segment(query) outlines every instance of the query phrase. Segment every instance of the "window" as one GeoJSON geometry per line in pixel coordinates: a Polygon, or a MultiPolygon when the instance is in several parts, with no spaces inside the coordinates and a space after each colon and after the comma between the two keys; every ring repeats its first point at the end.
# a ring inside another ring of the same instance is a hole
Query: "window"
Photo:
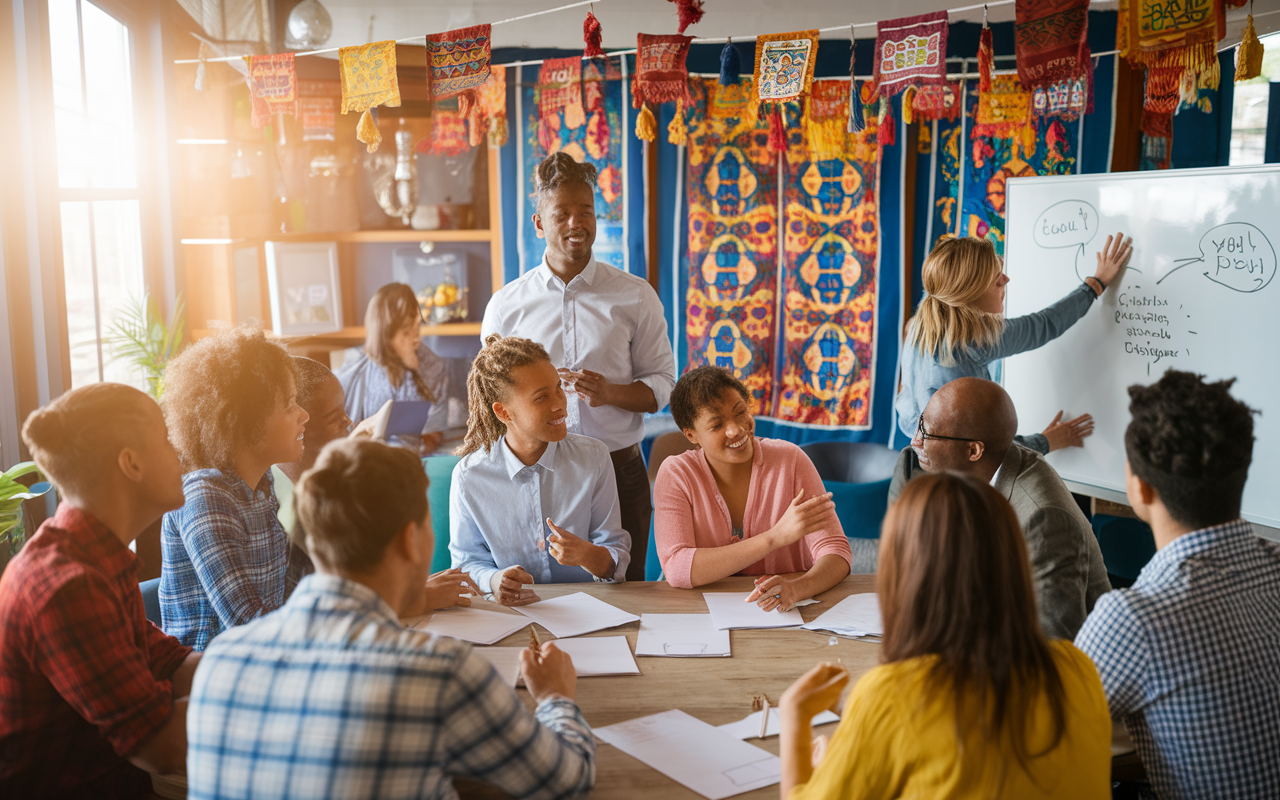
{"type": "Polygon", "coordinates": [[[141,229],[141,193],[138,182],[133,85],[132,37],[129,28],[88,0],[48,0],[63,271],[72,388],[107,379],[144,387],[143,376],[137,369],[117,358],[105,340],[113,323],[125,308],[141,299],[146,290],[141,229]]]}
{"type": "MultiPolygon", "coordinates": [[[[1270,85],[1272,81],[1280,80],[1280,33],[1259,38],[1265,48],[1262,73],[1258,78],[1235,84],[1232,117],[1230,165],[1251,165],[1264,163],[1266,133],[1269,110],[1270,85]]],[[[1230,76],[1223,74],[1222,80],[1231,80],[1230,76]]]]}

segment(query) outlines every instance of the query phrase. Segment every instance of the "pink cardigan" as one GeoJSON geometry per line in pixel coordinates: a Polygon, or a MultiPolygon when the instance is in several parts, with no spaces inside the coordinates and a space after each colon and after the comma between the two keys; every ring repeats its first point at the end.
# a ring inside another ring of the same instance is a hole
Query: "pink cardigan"
{"type": "MultiPolygon", "coordinates": [[[[733,544],[731,517],[701,449],[666,458],[659,470],[654,490],[656,549],[668,583],[679,588],[692,588],[691,572],[694,553],[698,547],[718,547],[733,544]]],[[[786,441],[756,438],[754,442],[753,468],[743,522],[744,537],[748,538],[768,531],[780,518],[802,487],[806,498],[826,492],[814,465],[799,447],[786,441]]],[[[786,547],[775,550],[740,573],[748,575],[775,574],[808,571],[821,556],[835,553],[851,565],[851,550],[838,519],[832,514],[830,526],[786,547]]]]}

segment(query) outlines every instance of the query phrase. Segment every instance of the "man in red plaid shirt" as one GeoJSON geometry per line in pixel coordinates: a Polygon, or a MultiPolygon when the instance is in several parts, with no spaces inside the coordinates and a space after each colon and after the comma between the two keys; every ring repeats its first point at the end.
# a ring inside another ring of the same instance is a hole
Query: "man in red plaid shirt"
{"type": "Polygon", "coordinates": [[[142,561],[127,546],[152,522],[184,502],[180,466],[158,405],[141,391],[118,384],[103,383],[75,390],[31,414],[21,435],[43,473],[57,486],[63,499],[55,516],[44,523],[0,577],[0,796],[29,798],[138,797],[151,792],[149,773],[170,774],[186,771],[186,699],[199,656],[146,620],[137,575],[142,561]]]}

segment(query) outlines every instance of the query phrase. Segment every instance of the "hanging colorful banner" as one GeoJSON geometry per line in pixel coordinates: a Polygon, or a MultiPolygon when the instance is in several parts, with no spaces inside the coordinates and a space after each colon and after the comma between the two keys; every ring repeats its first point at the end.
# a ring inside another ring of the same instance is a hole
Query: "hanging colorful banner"
{"type": "MultiPolygon", "coordinates": [[[[790,138],[783,171],[784,249],[780,382],[775,418],[790,422],[862,430],[871,428],[871,399],[875,376],[875,356],[879,234],[878,183],[879,149],[875,124],[858,133],[847,133],[844,123],[848,115],[847,105],[827,112],[841,122],[838,146],[827,140],[818,147],[803,138],[790,138]]],[[[814,83],[814,99],[818,98],[821,81],[814,83]]],[[[840,102],[848,104],[847,88],[840,102]]]]}
{"type": "Polygon", "coordinates": [[[660,35],[638,34],[637,41],[636,71],[632,80],[632,105],[639,110],[643,104],[655,105],[678,100],[689,102],[688,72],[686,63],[689,46],[693,38],[679,35],[660,35]]]}
{"type": "Polygon", "coordinates": [[[458,156],[470,149],[467,121],[459,112],[445,109],[437,109],[432,117],[431,134],[419,140],[414,151],[430,155],[450,157],[458,156]]]}
{"type": "Polygon", "coordinates": [[[375,152],[383,139],[370,113],[371,109],[381,105],[397,108],[401,103],[396,67],[396,41],[382,41],[361,46],[339,48],[339,65],[342,93],[342,114],[354,111],[361,113],[357,128],[357,139],[366,145],[368,152],[375,152]]]}
{"type": "Polygon", "coordinates": [[[1076,79],[1091,70],[1087,36],[1089,0],[1018,0],[1016,4],[1015,43],[1018,75],[1025,88],[1047,87],[1059,81],[1076,79]]]}
{"type": "MultiPolygon", "coordinates": [[[[977,131],[981,105],[975,82],[971,81],[966,94],[966,116],[972,132],[961,173],[963,201],[958,235],[988,238],[994,243],[998,253],[1003,254],[1004,242],[1005,186],[1010,178],[1040,175],[1061,175],[1075,173],[1079,149],[1079,125],[1054,117],[1037,120],[1028,109],[1018,117],[1007,105],[999,106],[1001,115],[997,133],[984,134],[977,131]],[[1016,119],[1025,119],[1021,126],[1014,124],[1016,119]]],[[[1021,88],[1016,76],[995,76],[993,90],[1007,95],[1021,88]],[[1007,85],[1010,78],[1014,87],[1007,85]]]]}
{"type": "Polygon", "coordinates": [[[573,130],[580,128],[585,121],[581,89],[581,58],[575,57],[545,60],[539,70],[536,101],[539,112],[538,136],[543,149],[547,153],[556,151],[557,134],[562,126],[561,113],[563,111],[563,127],[573,130]]]}
{"type": "Polygon", "coordinates": [[[250,92],[251,106],[251,122],[255,128],[261,129],[271,121],[278,112],[298,116],[298,95],[294,53],[258,56],[244,56],[248,71],[247,80],[250,92]]]}
{"type": "Polygon", "coordinates": [[[499,148],[507,144],[509,133],[507,117],[507,97],[506,68],[500,66],[491,70],[489,77],[479,91],[479,117],[478,124],[470,124],[469,140],[472,146],[479,146],[482,134],[487,133],[490,147],[499,148]]]}
{"type": "Polygon", "coordinates": [[[1076,121],[1082,114],[1087,113],[1088,99],[1087,76],[1081,75],[1074,78],[1059,80],[1044,86],[1037,86],[1032,93],[1032,103],[1033,113],[1038,117],[1056,116],[1068,121],[1076,121]]]}
{"type": "Polygon", "coordinates": [[[688,143],[688,223],[687,366],[717,365],[728,369],[749,388],[753,413],[764,415],[772,412],[776,344],[777,228],[777,159],[769,150],[767,129],[759,122],[754,82],[748,78],[723,87],[714,79],[694,79],[688,143]]]}
{"type": "Polygon", "coordinates": [[[959,119],[961,108],[959,84],[947,82],[942,84],[931,84],[917,88],[912,97],[912,110],[917,119],[924,121],[959,119]]]}
{"type": "Polygon", "coordinates": [[[892,96],[913,85],[917,86],[946,82],[946,57],[948,26],[947,11],[933,13],[878,23],[873,83],[880,96],[892,96]]]}
{"type": "Polygon", "coordinates": [[[781,34],[763,35],[756,38],[757,56],[754,77],[759,102],[766,103],[799,99],[808,96],[813,79],[818,45],[818,30],[808,30],[781,34]]]}
{"type": "Polygon", "coordinates": [[[476,93],[490,76],[491,50],[491,25],[483,24],[425,36],[427,78],[430,89],[431,101],[435,101],[466,94],[474,99],[476,93]]]}
{"type": "Polygon", "coordinates": [[[993,78],[991,91],[979,93],[971,136],[1005,138],[1020,134],[1025,151],[1034,148],[1035,127],[1030,124],[1032,119],[1032,98],[1030,93],[1024,89],[1016,75],[1000,75],[993,78]]]}
{"type": "Polygon", "coordinates": [[[597,221],[597,237],[592,249],[598,260],[625,270],[628,260],[624,202],[622,117],[624,90],[619,58],[588,62],[587,72],[595,66],[604,69],[602,123],[595,125],[579,123],[575,128],[563,123],[562,117],[569,113],[565,105],[553,119],[545,118],[537,102],[541,86],[520,85],[518,89],[522,111],[518,143],[523,173],[519,215],[524,219],[519,245],[523,270],[533,269],[540,263],[546,242],[538,238],[533,224],[528,221],[536,209],[531,195],[537,187],[536,170],[540,161],[552,152],[565,151],[577,161],[594,165],[597,170],[595,201],[597,221]],[[543,130],[550,134],[550,141],[544,141],[543,130]],[[600,131],[607,131],[607,137],[600,139],[600,131]]]}
{"type": "Polygon", "coordinates": [[[333,97],[301,97],[299,101],[303,130],[303,141],[327,141],[331,142],[335,140],[336,102],[333,97]]]}
{"type": "Polygon", "coordinates": [[[1210,69],[1217,63],[1216,45],[1225,35],[1225,9],[1222,0],[1119,0],[1117,24],[1117,46],[1123,56],[1135,65],[1159,64],[1165,66],[1179,66],[1198,72],[1210,69]]]}
{"type": "Polygon", "coordinates": [[[805,116],[806,137],[812,158],[817,161],[838,158],[844,153],[848,131],[850,86],[848,81],[838,80],[817,80],[812,83],[810,99],[805,116]]]}

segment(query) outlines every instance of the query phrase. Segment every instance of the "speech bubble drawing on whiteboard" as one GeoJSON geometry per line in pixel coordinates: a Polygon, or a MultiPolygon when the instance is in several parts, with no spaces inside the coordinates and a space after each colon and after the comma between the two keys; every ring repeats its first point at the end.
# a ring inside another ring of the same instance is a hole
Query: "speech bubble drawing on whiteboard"
{"type": "Polygon", "coordinates": [[[1085,246],[1097,235],[1099,214],[1091,204],[1082,200],[1065,200],[1054,204],[1044,211],[1035,221],[1033,233],[1035,243],[1040,247],[1046,249],[1076,248],[1075,259],[1075,270],[1080,280],[1084,279],[1079,262],[1085,253],[1085,246]]]}
{"type": "Polygon", "coordinates": [[[1266,287],[1276,275],[1277,263],[1274,247],[1260,229],[1248,223],[1234,222],[1213,227],[1201,236],[1199,243],[1200,256],[1175,260],[1176,266],[1156,281],[1160,283],[1186,265],[1198,263],[1204,265],[1203,275],[1213,282],[1240,293],[1252,293],[1266,287]]]}

